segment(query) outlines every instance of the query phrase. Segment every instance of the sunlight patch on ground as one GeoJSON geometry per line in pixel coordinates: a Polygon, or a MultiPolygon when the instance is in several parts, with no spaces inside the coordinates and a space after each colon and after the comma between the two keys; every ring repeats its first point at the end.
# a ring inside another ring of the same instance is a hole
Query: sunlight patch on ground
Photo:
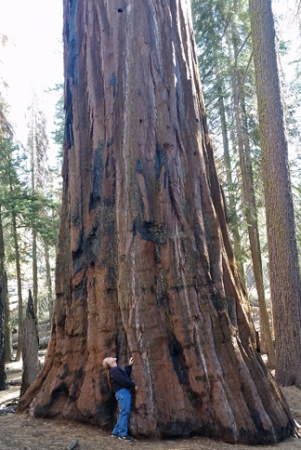
{"type": "MultiPolygon", "coordinates": [[[[5,364],[5,368],[7,377],[8,389],[0,392],[0,405],[8,402],[11,400],[19,397],[22,377],[22,359],[19,361],[13,361],[5,364]],[[19,384],[10,384],[11,383],[17,383],[19,384]]],[[[38,355],[41,365],[43,365],[45,359],[46,349],[44,350],[40,350],[38,355]]]]}
{"type": "Polygon", "coordinates": [[[20,371],[22,369],[22,365],[23,363],[21,358],[20,361],[13,361],[6,364],[6,371],[20,371]]]}

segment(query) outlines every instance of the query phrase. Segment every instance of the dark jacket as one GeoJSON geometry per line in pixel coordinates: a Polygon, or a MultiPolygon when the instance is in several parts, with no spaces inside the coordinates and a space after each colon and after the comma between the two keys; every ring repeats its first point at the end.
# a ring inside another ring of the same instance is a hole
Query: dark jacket
{"type": "Polygon", "coordinates": [[[117,366],[110,369],[110,378],[112,386],[113,392],[115,393],[119,390],[123,388],[130,389],[130,388],[134,388],[136,385],[130,379],[131,372],[132,368],[130,365],[125,367],[125,370],[124,370],[117,366]]]}

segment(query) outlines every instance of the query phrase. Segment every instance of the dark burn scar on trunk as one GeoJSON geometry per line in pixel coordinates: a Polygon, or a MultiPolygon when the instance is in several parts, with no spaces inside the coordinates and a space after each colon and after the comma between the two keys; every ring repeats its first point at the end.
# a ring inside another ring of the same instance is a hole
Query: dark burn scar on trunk
{"type": "Polygon", "coordinates": [[[221,313],[228,309],[228,305],[226,299],[221,299],[218,293],[214,287],[213,282],[211,282],[212,286],[212,291],[211,296],[212,302],[214,305],[217,311],[221,313]]]}
{"type": "Polygon", "coordinates": [[[168,347],[171,360],[175,371],[178,377],[180,384],[188,385],[188,368],[185,363],[185,357],[184,359],[183,349],[180,343],[172,331],[170,331],[168,338],[168,347]]]}
{"type": "Polygon", "coordinates": [[[84,247],[83,245],[84,243],[84,238],[83,233],[84,235],[83,229],[80,230],[77,248],[76,250],[72,251],[72,255],[73,269],[74,273],[77,273],[86,268],[87,264],[86,263],[86,256],[83,251],[84,247]]]}
{"type": "Polygon", "coordinates": [[[156,144],[155,159],[155,172],[156,180],[158,180],[159,179],[161,174],[162,168],[167,166],[168,160],[167,156],[166,151],[159,143],[156,144]]]}
{"type": "Polygon", "coordinates": [[[67,363],[65,363],[64,366],[64,370],[63,374],[59,377],[62,381],[63,380],[69,375],[69,369],[67,363]]]}
{"type": "Polygon", "coordinates": [[[142,159],[138,159],[136,160],[136,164],[135,171],[138,173],[143,174],[143,164],[141,160],[142,159]]]}
{"type": "Polygon", "coordinates": [[[79,204],[79,201],[77,201],[73,211],[71,213],[71,221],[74,226],[79,226],[80,224],[79,204]]]}
{"type": "Polygon", "coordinates": [[[113,145],[114,141],[114,138],[113,137],[110,139],[109,140],[106,145],[107,145],[108,148],[113,145]]]}
{"type": "Polygon", "coordinates": [[[104,428],[112,429],[114,422],[114,412],[116,409],[117,403],[114,395],[109,385],[108,378],[104,371],[101,371],[99,381],[99,390],[102,396],[102,400],[96,407],[96,417],[98,421],[102,423],[104,428]]]}
{"type": "MultiPolygon", "coordinates": [[[[158,421],[157,428],[158,434],[159,432],[160,437],[164,438],[173,437],[173,438],[187,436],[191,436],[191,432],[190,430],[194,427],[195,429],[195,427],[191,420],[183,421],[177,420],[173,420],[175,421],[165,422],[165,423],[158,421]]],[[[201,431],[197,432],[195,433],[197,434],[201,434],[201,431]]]]}
{"type": "Polygon", "coordinates": [[[96,222],[86,237],[83,244],[84,248],[84,251],[86,255],[86,258],[90,266],[95,266],[95,262],[97,259],[97,255],[99,252],[101,247],[102,239],[99,235],[100,224],[96,222]]]}
{"type": "Polygon", "coordinates": [[[178,378],[180,384],[185,386],[186,393],[188,398],[191,403],[196,409],[201,407],[203,403],[202,399],[202,395],[194,391],[190,386],[188,373],[189,369],[186,365],[182,346],[172,331],[170,331],[168,339],[168,347],[170,356],[173,366],[178,378]]]}
{"type": "Polygon", "coordinates": [[[77,300],[82,299],[86,299],[87,294],[86,279],[83,279],[76,287],[75,285],[74,292],[74,299],[77,300]]]}
{"type": "Polygon", "coordinates": [[[81,250],[80,252],[76,251],[78,252],[73,252],[72,257],[73,255],[73,270],[75,274],[81,271],[81,270],[86,269],[87,265],[85,256],[81,250]]]}
{"type": "Polygon", "coordinates": [[[64,328],[65,327],[66,315],[67,314],[63,314],[60,318],[58,322],[57,321],[57,326],[61,328],[64,328]]]}
{"type": "Polygon", "coordinates": [[[114,289],[116,285],[116,271],[115,267],[110,266],[108,269],[107,274],[106,280],[109,287],[110,285],[112,290],[113,289],[114,289]]]}
{"type": "Polygon", "coordinates": [[[74,380],[79,381],[83,378],[84,372],[84,370],[82,366],[79,369],[75,370],[74,375],[74,380]]]}
{"type": "Polygon", "coordinates": [[[92,191],[90,197],[89,208],[89,212],[96,207],[96,205],[100,204],[103,194],[103,187],[104,165],[103,161],[104,153],[104,141],[102,140],[98,142],[98,147],[95,151],[93,155],[92,179],[92,191]]]}
{"type": "Polygon", "coordinates": [[[151,241],[157,244],[165,244],[167,240],[167,229],[165,223],[158,223],[151,221],[145,221],[139,222],[135,221],[132,228],[133,232],[137,230],[143,240],[151,241]]]}
{"type": "Polygon", "coordinates": [[[113,96],[115,99],[116,94],[117,80],[115,73],[113,73],[110,81],[110,84],[113,88],[113,96]]]}
{"type": "Polygon", "coordinates": [[[61,397],[62,396],[67,398],[69,395],[69,390],[66,384],[65,383],[61,383],[57,388],[53,390],[51,397],[51,399],[49,403],[35,408],[34,411],[34,416],[37,417],[45,417],[43,418],[51,417],[51,408],[57,399],[61,397]]]}

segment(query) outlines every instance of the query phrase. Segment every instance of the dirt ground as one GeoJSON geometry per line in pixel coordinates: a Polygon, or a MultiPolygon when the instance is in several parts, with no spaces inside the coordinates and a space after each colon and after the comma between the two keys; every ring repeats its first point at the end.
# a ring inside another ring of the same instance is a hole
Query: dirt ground
{"type": "MultiPolygon", "coordinates": [[[[24,414],[17,414],[9,413],[1,416],[2,407],[16,403],[19,395],[22,372],[21,363],[12,362],[6,365],[7,380],[9,384],[9,389],[5,391],[0,391],[0,450],[102,450],[120,450],[127,446],[131,446],[138,450],[228,450],[233,447],[237,450],[255,449],[251,446],[241,445],[233,445],[204,438],[196,437],[189,439],[165,440],[140,440],[132,443],[128,443],[110,438],[110,433],[102,431],[98,427],[85,424],[80,424],[63,420],[50,420],[34,418],[24,414]],[[78,440],[78,445],[74,446],[74,440],[78,440]]],[[[295,419],[301,424],[301,390],[293,387],[282,389],[295,419]]],[[[270,446],[256,446],[260,449],[295,450],[301,450],[301,439],[291,438],[279,444],[270,446]]],[[[42,363],[46,350],[40,350],[39,355],[42,363]]]]}
{"type": "MultiPolygon", "coordinates": [[[[190,439],[164,440],[140,440],[131,444],[110,438],[110,433],[105,432],[94,426],[69,422],[64,420],[54,420],[36,419],[24,414],[7,414],[0,416],[0,450],[67,450],[74,440],[78,439],[78,446],[73,450],[120,450],[129,445],[141,450],[227,450],[233,447],[237,450],[247,450],[255,447],[240,445],[233,445],[215,441],[205,438],[197,437],[190,439]]],[[[301,391],[294,387],[284,388],[284,393],[288,401],[293,415],[301,423],[301,391]]],[[[0,414],[2,405],[6,405],[13,402],[19,395],[20,386],[11,384],[9,389],[5,391],[0,391],[0,414]]],[[[272,446],[258,446],[257,448],[284,450],[301,450],[301,439],[290,438],[282,443],[272,446]]],[[[12,383],[21,382],[21,363],[9,363],[7,367],[8,382],[12,383]]],[[[39,357],[43,358],[42,352],[39,357]]]]}
{"type": "MultiPolygon", "coordinates": [[[[80,424],[38,419],[34,419],[25,415],[7,415],[0,417],[0,450],[60,450],[67,449],[76,438],[79,444],[75,450],[121,450],[129,446],[135,449],[144,450],[228,450],[233,447],[237,450],[247,450],[255,447],[240,445],[233,445],[219,442],[199,437],[190,439],[168,440],[161,441],[147,440],[140,440],[132,443],[128,443],[111,438],[109,433],[104,433],[96,427],[80,424]]],[[[284,442],[274,446],[259,446],[255,448],[263,449],[292,450],[301,449],[301,440],[290,438],[284,442]]]]}

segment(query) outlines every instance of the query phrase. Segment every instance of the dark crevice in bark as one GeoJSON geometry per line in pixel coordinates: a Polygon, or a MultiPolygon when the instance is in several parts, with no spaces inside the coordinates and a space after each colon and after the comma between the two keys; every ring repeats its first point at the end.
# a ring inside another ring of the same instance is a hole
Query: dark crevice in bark
{"type": "Polygon", "coordinates": [[[104,155],[104,143],[105,142],[101,141],[98,143],[98,147],[95,151],[93,155],[92,181],[92,189],[89,206],[89,212],[96,207],[96,205],[101,203],[103,196],[103,179],[104,167],[103,163],[104,155]]]}
{"type": "Polygon", "coordinates": [[[65,136],[65,145],[67,145],[67,148],[70,149],[72,148],[74,144],[73,125],[72,101],[72,96],[70,88],[70,83],[68,79],[66,82],[66,86],[65,109],[65,130],[64,134],[65,136]]]}
{"type": "Polygon", "coordinates": [[[78,83],[78,42],[76,20],[76,16],[77,10],[78,0],[69,0],[70,14],[70,21],[66,30],[66,38],[68,43],[70,47],[70,51],[68,61],[68,74],[73,81],[73,85],[78,83]]]}

